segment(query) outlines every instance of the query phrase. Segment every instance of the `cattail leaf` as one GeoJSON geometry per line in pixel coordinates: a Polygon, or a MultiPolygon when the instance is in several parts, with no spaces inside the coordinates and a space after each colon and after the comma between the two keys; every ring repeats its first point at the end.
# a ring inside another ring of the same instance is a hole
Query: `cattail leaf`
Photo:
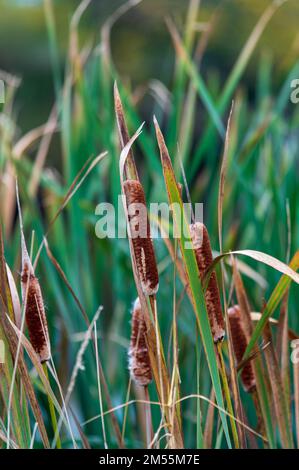
{"type": "Polygon", "coordinates": [[[143,125],[144,127],[144,121],[140,126],[135,133],[127,143],[122,150],[120,157],[119,164],[120,177],[123,188],[124,176],[125,167],[126,165],[128,156],[130,155],[131,149],[132,146],[137,138],[138,138],[142,131],[143,125]]]}
{"type": "MultiPolygon", "coordinates": [[[[291,276],[285,274],[280,280],[271,295],[268,301],[264,310],[261,318],[255,328],[245,353],[245,357],[248,357],[254,346],[260,337],[269,317],[271,316],[279,304],[283,297],[290,284],[291,280],[291,276]]],[[[292,272],[299,276],[296,272],[299,268],[299,251],[297,251],[291,261],[289,266],[292,272]]]]}
{"type": "Polygon", "coordinates": [[[17,326],[20,330],[21,324],[21,306],[19,297],[14,278],[10,269],[8,265],[6,264],[7,277],[10,291],[13,309],[14,315],[14,319],[17,326]]]}
{"type": "MultiPolygon", "coordinates": [[[[281,4],[286,0],[280,1],[273,1],[265,10],[254,27],[243,48],[224,86],[224,88],[216,105],[216,109],[219,116],[223,115],[229,105],[235,91],[253,53],[267,25],[281,4]]],[[[193,158],[191,168],[191,178],[194,176],[199,162],[202,155],[207,149],[208,145],[213,137],[214,133],[213,122],[208,127],[193,158]]],[[[288,91],[290,81],[288,81],[288,91]]]]}
{"type": "MultiPolygon", "coordinates": [[[[126,145],[127,145],[130,139],[125,118],[122,104],[118,88],[115,81],[114,88],[114,98],[115,112],[117,121],[119,137],[122,150],[126,145]]],[[[133,155],[132,148],[128,151],[126,168],[125,169],[127,178],[137,180],[138,176],[133,155]]]]}
{"type": "Polygon", "coordinates": [[[225,142],[223,155],[220,172],[220,176],[218,196],[218,234],[220,251],[222,254],[222,232],[223,210],[223,203],[225,191],[225,186],[227,169],[227,165],[229,149],[229,145],[230,129],[233,110],[233,102],[232,104],[227,124],[227,128],[225,136],[225,142]]]}
{"type": "MultiPolygon", "coordinates": [[[[282,273],[298,284],[299,284],[299,275],[296,271],[292,264],[288,265],[277,259],[272,256],[262,252],[254,250],[236,250],[221,254],[214,259],[209,269],[206,274],[205,282],[207,282],[210,275],[213,271],[218,263],[225,257],[233,255],[244,255],[269,266],[282,273]]],[[[299,251],[297,256],[299,260],[299,251]]]]}
{"type": "MultiPolygon", "coordinates": [[[[190,243],[191,235],[184,210],[179,188],[173,170],[172,165],[164,139],[156,118],[154,118],[154,122],[156,130],[157,139],[160,150],[163,172],[169,200],[170,204],[175,203],[173,213],[174,221],[179,227],[183,223],[179,242],[184,264],[188,278],[192,297],[192,302],[195,312],[210,372],[212,382],[215,392],[216,400],[220,408],[224,409],[224,403],[213,340],[207,313],[194,250],[186,249],[186,243],[190,243]],[[176,210],[177,204],[180,210],[176,210]]],[[[221,410],[220,415],[228,446],[231,447],[231,443],[226,416],[221,410]]]]}
{"type": "MultiPolygon", "coordinates": [[[[288,328],[288,337],[289,341],[299,339],[299,335],[294,331],[290,328],[288,328]]],[[[262,313],[258,312],[251,312],[251,318],[253,322],[259,322],[262,317],[262,313]]],[[[268,320],[270,324],[277,327],[279,326],[279,322],[277,319],[273,318],[270,316],[268,320]]]]}
{"type": "Polygon", "coordinates": [[[299,285],[299,274],[291,267],[270,255],[258,251],[252,250],[238,250],[231,253],[236,254],[248,256],[255,260],[265,264],[284,274],[290,278],[299,285]]]}
{"type": "Polygon", "coordinates": [[[221,137],[224,137],[225,133],[225,130],[222,122],[216,107],[203,80],[199,74],[191,60],[187,51],[184,46],[177,30],[173,22],[168,18],[166,22],[169,30],[176,49],[177,55],[184,63],[197,91],[213,122],[221,137]]]}

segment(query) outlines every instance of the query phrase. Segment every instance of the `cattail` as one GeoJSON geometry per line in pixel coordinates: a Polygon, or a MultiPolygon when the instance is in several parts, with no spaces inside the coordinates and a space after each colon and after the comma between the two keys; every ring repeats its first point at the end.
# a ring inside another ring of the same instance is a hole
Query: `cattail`
{"type": "MultiPolygon", "coordinates": [[[[114,88],[114,97],[115,111],[118,129],[118,133],[121,147],[123,149],[128,142],[129,142],[130,138],[127,127],[125,117],[121,100],[116,82],[115,81],[114,88]]],[[[132,148],[130,150],[127,157],[126,164],[124,168],[125,173],[127,178],[137,178],[137,171],[133,155],[132,148]]]]}
{"type": "MultiPolygon", "coordinates": [[[[205,294],[205,300],[214,342],[216,343],[224,339],[225,333],[224,319],[222,314],[222,310],[218,285],[215,272],[212,272],[205,294]]],[[[194,250],[201,279],[202,281],[206,271],[211,265],[213,261],[212,252],[208,232],[204,224],[198,222],[190,225],[191,238],[194,250]]]]}
{"type": "MultiPolygon", "coordinates": [[[[247,346],[247,342],[244,330],[241,319],[239,306],[236,305],[228,309],[228,316],[230,324],[232,339],[233,346],[235,355],[239,364],[242,360],[247,346]]],[[[244,366],[242,370],[241,375],[242,382],[244,389],[248,392],[252,392],[255,388],[255,378],[253,368],[251,362],[247,362],[244,366]]]]}
{"type": "Polygon", "coordinates": [[[21,277],[22,297],[23,303],[25,306],[25,317],[31,343],[41,362],[42,363],[49,360],[51,356],[50,346],[47,323],[43,299],[39,282],[34,273],[34,270],[30,260],[23,235],[22,236],[22,270],[21,277]]]}
{"type": "Polygon", "coordinates": [[[159,285],[159,281],[156,260],[150,232],[150,226],[147,214],[144,191],[140,182],[136,180],[126,180],[124,183],[124,191],[126,199],[130,231],[130,235],[132,242],[136,263],[138,273],[142,289],[145,295],[153,295],[157,293],[159,285]]]}
{"type": "Polygon", "coordinates": [[[152,373],[146,337],[146,325],[139,298],[137,298],[134,304],[132,315],[132,321],[131,336],[129,352],[129,368],[131,377],[138,385],[146,387],[152,380],[152,373]]]}

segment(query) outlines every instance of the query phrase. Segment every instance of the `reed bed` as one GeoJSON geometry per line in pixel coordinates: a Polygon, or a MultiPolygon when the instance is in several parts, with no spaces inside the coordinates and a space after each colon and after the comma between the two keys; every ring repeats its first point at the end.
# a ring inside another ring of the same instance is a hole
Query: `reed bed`
{"type": "Polygon", "coordinates": [[[0,335],[6,360],[0,364],[0,447],[5,448],[285,448],[298,447],[299,425],[298,336],[299,232],[297,172],[299,107],[289,105],[289,82],[299,74],[299,63],[294,64],[276,89],[271,84],[272,62],[260,59],[253,102],[248,100],[242,82],[248,64],[273,16],[279,14],[282,2],[272,2],[253,29],[226,80],[201,71],[201,62],[216,24],[213,17],[199,33],[196,23],[201,14],[199,0],[190,0],[184,29],[179,30],[172,19],[166,20],[175,58],[169,107],[163,86],[149,99],[156,116],[142,125],[144,95],[120,76],[111,54],[110,41],[111,28],[122,15],[139,6],[137,2],[127,2],[104,24],[99,43],[87,48],[79,40],[80,20],[90,2],[83,2],[74,14],[70,28],[70,46],[63,78],[57,63],[57,34],[52,1],[44,2],[53,66],[56,99],[46,124],[22,136],[7,131],[4,122],[15,122],[14,97],[18,81],[8,80],[8,101],[0,108],[1,216],[0,239],[0,335]],[[126,237],[104,238],[105,227],[99,224],[98,203],[110,201],[116,209],[119,200],[123,205],[123,218],[116,228],[126,225],[126,237]],[[188,220],[184,202],[204,202],[204,221],[188,220]],[[49,157],[54,132],[60,140],[61,167],[54,172],[49,157]],[[173,205],[170,219],[152,214],[148,206],[151,201],[173,205]],[[171,236],[154,238],[155,232],[171,236]]]}

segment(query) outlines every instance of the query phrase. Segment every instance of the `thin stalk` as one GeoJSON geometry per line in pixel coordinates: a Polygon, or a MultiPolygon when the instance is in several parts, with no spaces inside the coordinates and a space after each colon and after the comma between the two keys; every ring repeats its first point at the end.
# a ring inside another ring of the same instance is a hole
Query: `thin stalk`
{"type": "Polygon", "coordinates": [[[144,389],[145,402],[144,405],[145,418],[146,438],[146,445],[148,449],[151,448],[151,444],[153,439],[152,422],[151,410],[150,399],[149,395],[148,386],[145,386],[144,389]]]}
{"type": "Polygon", "coordinates": [[[239,449],[239,443],[238,434],[237,430],[236,423],[233,417],[234,415],[230,394],[227,377],[223,357],[221,343],[218,343],[217,346],[218,353],[220,361],[220,373],[223,385],[224,393],[225,398],[227,403],[228,411],[230,415],[230,419],[233,437],[235,445],[236,448],[239,449]]]}
{"type": "MultiPolygon", "coordinates": [[[[123,443],[124,441],[125,431],[126,427],[128,412],[128,406],[126,406],[124,410],[124,413],[123,422],[121,435],[123,443]]],[[[131,384],[132,382],[130,377],[128,387],[126,395],[126,403],[130,402],[129,401],[131,388],[131,384]]]]}
{"type": "MultiPolygon", "coordinates": [[[[173,326],[172,330],[173,336],[173,379],[171,383],[171,392],[170,394],[172,402],[177,402],[180,398],[180,377],[178,361],[178,340],[177,321],[176,314],[177,316],[176,293],[176,262],[174,262],[173,277],[173,326]]],[[[181,424],[181,419],[180,421],[181,413],[181,408],[180,403],[177,403],[176,410],[172,410],[174,417],[176,412],[181,424]]],[[[178,244],[177,239],[175,239],[175,261],[177,258],[177,250],[178,244]]]]}
{"type": "MultiPolygon", "coordinates": [[[[201,402],[200,398],[197,399],[196,420],[197,425],[196,430],[196,449],[200,449],[204,448],[204,438],[202,428],[202,419],[201,402]]],[[[198,398],[200,395],[200,354],[198,342],[196,340],[196,366],[197,386],[197,390],[198,398]]],[[[198,334],[199,336],[199,331],[198,334]]]]}
{"type": "MultiPolygon", "coordinates": [[[[60,449],[62,448],[61,443],[56,416],[55,407],[51,397],[47,392],[48,402],[49,408],[52,425],[54,433],[54,435],[56,438],[56,446],[59,450],[60,449]]],[[[46,362],[42,364],[45,375],[49,382],[49,378],[47,366],[46,362]]]]}
{"type": "MultiPolygon", "coordinates": [[[[161,358],[161,337],[159,325],[157,315],[156,301],[157,300],[153,299],[153,307],[151,302],[148,303],[151,305],[154,321],[154,323],[156,338],[157,356],[158,362],[158,366],[160,382],[161,394],[162,407],[164,408],[166,403],[165,399],[163,383],[162,367],[161,358]]],[[[165,415],[164,411],[163,414],[165,415]]],[[[168,396],[167,399],[168,401],[168,396]]]]}

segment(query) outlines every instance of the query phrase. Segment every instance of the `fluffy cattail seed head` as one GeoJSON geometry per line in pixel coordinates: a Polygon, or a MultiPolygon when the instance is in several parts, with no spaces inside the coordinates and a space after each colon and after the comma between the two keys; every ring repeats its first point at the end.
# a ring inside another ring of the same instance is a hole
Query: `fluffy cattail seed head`
{"type": "Polygon", "coordinates": [[[150,226],[147,213],[144,191],[140,182],[136,180],[126,180],[124,183],[124,190],[128,214],[130,232],[136,263],[136,265],[142,289],[145,295],[153,295],[157,293],[159,285],[159,281],[156,260],[150,232],[150,226]]]}
{"type": "MultiPolygon", "coordinates": [[[[215,343],[222,340],[225,335],[225,330],[224,319],[222,314],[222,310],[218,285],[215,272],[214,271],[211,275],[208,286],[205,293],[205,297],[206,305],[213,337],[215,343]]],[[[208,232],[204,224],[199,222],[190,225],[191,238],[194,250],[201,279],[202,280],[207,269],[209,268],[213,261],[212,252],[208,232]]]]}
{"type": "MultiPolygon", "coordinates": [[[[247,342],[244,329],[242,325],[239,306],[236,305],[228,309],[228,316],[230,324],[233,347],[236,358],[238,362],[241,362],[245,352],[247,346],[247,342]]],[[[250,392],[254,389],[256,384],[255,379],[253,368],[251,362],[247,362],[244,366],[241,373],[241,377],[243,386],[246,392],[250,392]]]]}
{"type": "Polygon", "coordinates": [[[129,352],[129,368],[131,377],[139,386],[147,386],[152,380],[152,373],[147,343],[146,340],[146,325],[141,307],[139,298],[137,298],[134,304],[132,315],[132,319],[131,336],[129,352]]]}
{"type": "Polygon", "coordinates": [[[31,343],[41,362],[44,362],[49,360],[51,356],[50,346],[47,323],[43,299],[39,282],[35,275],[26,247],[24,240],[22,236],[22,268],[21,277],[22,297],[23,303],[25,306],[25,317],[31,343]]]}

